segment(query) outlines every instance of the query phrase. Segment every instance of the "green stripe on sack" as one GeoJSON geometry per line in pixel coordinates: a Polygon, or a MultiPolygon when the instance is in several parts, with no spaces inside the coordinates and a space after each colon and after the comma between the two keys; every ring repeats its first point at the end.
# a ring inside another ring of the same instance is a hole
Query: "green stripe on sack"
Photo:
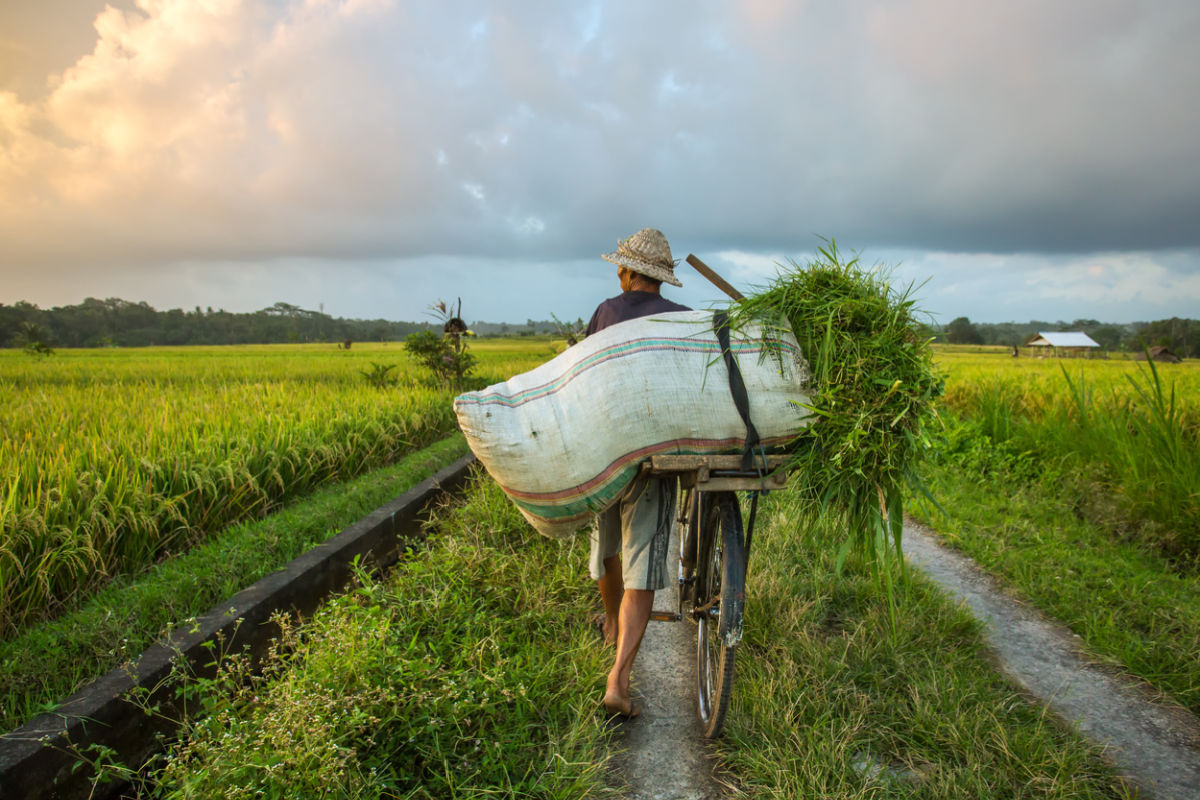
{"type": "Polygon", "coordinates": [[[578,499],[562,505],[543,505],[520,500],[514,497],[509,496],[517,506],[531,515],[551,522],[590,513],[597,513],[612,503],[626,488],[633,480],[640,468],[640,462],[615,473],[614,478],[602,488],[582,496],[578,499]]]}

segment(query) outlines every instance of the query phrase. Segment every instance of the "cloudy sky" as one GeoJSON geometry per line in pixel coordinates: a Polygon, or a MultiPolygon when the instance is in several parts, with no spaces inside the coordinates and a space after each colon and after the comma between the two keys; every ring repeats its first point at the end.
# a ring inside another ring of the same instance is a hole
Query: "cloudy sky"
{"type": "MultiPolygon", "coordinates": [[[[283,301],[341,316],[419,319],[433,300],[461,297],[468,320],[587,317],[598,301],[617,292],[615,269],[598,256],[643,226],[665,231],[678,258],[694,252],[743,288],[768,280],[781,261],[807,259],[826,237],[920,286],[921,305],[943,322],[964,314],[978,321],[1093,318],[1118,322],[1200,314],[1200,9],[1196,0],[1005,0],[654,2],[483,2],[375,0],[5,0],[0,5],[0,301],[61,305],[92,296],[144,300],[159,308],[209,306],[244,312],[283,301]]],[[[679,265],[685,288],[667,295],[698,307],[719,297],[687,264],[679,265]]]]}

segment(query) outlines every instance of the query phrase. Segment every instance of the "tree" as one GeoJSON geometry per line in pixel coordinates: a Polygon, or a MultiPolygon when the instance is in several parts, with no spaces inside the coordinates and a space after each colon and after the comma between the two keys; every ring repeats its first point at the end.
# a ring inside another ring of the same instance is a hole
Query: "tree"
{"type": "Polygon", "coordinates": [[[1120,349],[1124,337],[1124,333],[1121,328],[1115,325],[1100,324],[1086,331],[1090,337],[1106,350],[1116,350],[1120,349]]]}
{"type": "Polygon", "coordinates": [[[55,354],[53,350],[46,342],[48,335],[38,324],[30,322],[24,322],[19,325],[16,340],[18,345],[22,346],[24,351],[31,355],[41,357],[55,354]]]}
{"type": "Polygon", "coordinates": [[[441,335],[429,330],[421,331],[408,336],[405,343],[406,350],[420,363],[432,371],[437,379],[445,385],[462,388],[477,360],[468,350],[465,339],[474,335],[461,318],[461,297],[456,311],[443,300],[429,306],[430,315],[442,321],[442,331],[441,335]]]}
{"type": "Polygon", "coordinates": [[[952,344],[983,344],[983,338],[976,326],[970,322],[969,318],[964,316],[955,319],[947,326],[948,342],[952,344]]]}

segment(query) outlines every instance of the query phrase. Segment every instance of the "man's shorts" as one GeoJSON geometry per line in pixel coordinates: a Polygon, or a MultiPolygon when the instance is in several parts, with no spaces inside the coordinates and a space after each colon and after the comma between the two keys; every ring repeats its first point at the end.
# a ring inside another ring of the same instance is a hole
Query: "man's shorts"
{"type": "Polygon", "coordinates": [[[675,478],[638,477],[613,505],[597,516],[597,524],[591,535],[590,573],[595,581],[604,576],[603,560],[621,552],[623,588],[657,590],[665,588],[669,583],[667,571],[667,553],[670,542],[670,530],[673,523],[677,482],[675,478]]]}

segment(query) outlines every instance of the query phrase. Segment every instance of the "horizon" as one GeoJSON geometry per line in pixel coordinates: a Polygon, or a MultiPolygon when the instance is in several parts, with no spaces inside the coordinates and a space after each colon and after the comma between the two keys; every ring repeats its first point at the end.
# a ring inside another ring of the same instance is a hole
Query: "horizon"
{"type": "MultiPolygon", "coordinates": [[[[306,308],[281,300],[247,311],[241,311],[201,304],[191,304],[187,306],[159,307],[146,301],[110,296],[104,298],[89,296],[77,302],[47,307],[34,303],[29,303],[40,311],[49,312],[83,305],[88,300],[106,301],[117,300],[134,305],[144,303],[158,313],[173,311],[211,313],[252,314],[267,311],[281,304],[292,306],[306,313],[322,314],[336,320],[366,322],[377,321],[408,324],[427,324],[435,327],[440,324],[432,313],[425,314],[431,319],[410,319],[379,317],[352,317],[330,314],[326,311],[314,308],[306,308]]],[[[932,327],[944,331],[951,321],[964,317],[974,325],[996,326],[1005,325],[1027,326],[1037,324],[1045,324],[1051,326],[1067,326],[1082,322],[1093,322],[1097,324],[1127,327],[1175,319],[1200,319],[1180,316],[1119,321],[1090,317],[1076,317],[1071,320],[1059,319],[1031,318],[1023,320],[1013,319],[992,321],[975,319],[963,313],[938,323],[932,327]]],[[[529,320],[538,323],[551,323],[553,311],[542,317],[527,317],[525,321],[483,319],[464,315],[472,325],[507,325],[517,328],[527,327],[529,320]]],[[[20,303],[30,301],[18,300],[12,303],[0,301],[0,306],[14,307],[20,303]]],[[[587,322],[587,318],[578,316],[569,319],[559,318],[563,322],[569,323],[578,319],[587,322]]]]}

